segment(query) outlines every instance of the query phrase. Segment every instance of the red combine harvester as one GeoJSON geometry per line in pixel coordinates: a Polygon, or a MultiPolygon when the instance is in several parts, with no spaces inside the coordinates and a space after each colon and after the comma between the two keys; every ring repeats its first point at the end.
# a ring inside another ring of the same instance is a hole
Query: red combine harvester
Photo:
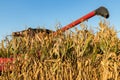
{"type": "MultiPolygon", "coordinates": [[[[78,19],[65,26],[60,29],[59,29],[53,33],[55,34],[53,35],[57,35],[58,32],[61,31],[63,32],[73,27],[86,20],[87,20],[92,17],[96,15],[99,15],[105,18],[108,18],[109,17],[109,13],[107,9],[104,7],[99,7],[99,8],[93,11],[78,19]]],[[[15,58],[0,58],[0,71],[2,71],[6,70],[5,65],[6,64],[8,63],[12,63],[14,59],[15,58]]],[[[48,31],[49,31],[49,30],[48,29],[48,31]]],[[[12,64],[11,65],[12,67],[12,64]]]]}

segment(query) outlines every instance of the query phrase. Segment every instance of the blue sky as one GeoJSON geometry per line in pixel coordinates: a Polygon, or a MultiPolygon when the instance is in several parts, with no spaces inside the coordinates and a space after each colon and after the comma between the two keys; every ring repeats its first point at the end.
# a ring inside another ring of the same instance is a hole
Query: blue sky
{"type": "MultiPolygon", "coordinates": [[[[3,39],[6,35],[10,35],[12,32],[16,31],[20,31],[25,29],[29,27],[35,28],[39,26],[40,26],[44,27],[48,29],[55,30],[55,25],[59,23],[63,26],[71,22],[92,11],[101,6],[105,6],[109,10],[110,14],[110,18],[107,20],[111,23],[109,24],[112,25],[116,28],[114,29],[118,31],[120,30],[120,9],[120,0],[0,0],[0,40],[3,39]]],[[[100,17],[96,16],[88,20],[87,24],[89,25],[87,26],[93,26],[93,28],[97,27],[100,20],[100,17]]]]}

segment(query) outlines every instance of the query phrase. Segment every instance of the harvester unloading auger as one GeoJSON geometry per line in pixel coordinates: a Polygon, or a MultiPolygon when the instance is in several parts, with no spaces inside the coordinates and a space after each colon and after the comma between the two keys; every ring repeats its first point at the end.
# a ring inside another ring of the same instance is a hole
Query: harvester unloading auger
{"type": "MultiPolygon", "coordinates": [[[[58,35],[56,34],[60,31],[63,32],[77,25],[86,20],[87,20],[92,17],[96,15],[99,15],[105,18],[108,18],[109,17],[109,13],[107,9],[104,7],[99,7],[99,8],[93,11],[78,19],[65,26],[60,29],[56,30],[58,31],[53,31],[46,29],[35,29],[29,28],[26,30],[18,32],[14,32],[13,31],[12,36],[17,36],[15,37],[20,36],[24,36],[23,32],[24,33],[26,31],[28,31],[28,34],[32,35],[33,37],[35,33],[43,32],[47,32],[45,33],[50,34],[52,31],[54,35],[58,35]]],[[[0,71],[5,70],[5,64],[10,63],[8,62],[12,63],[14,59],[15,58],[0,58],[0,71]]]]}

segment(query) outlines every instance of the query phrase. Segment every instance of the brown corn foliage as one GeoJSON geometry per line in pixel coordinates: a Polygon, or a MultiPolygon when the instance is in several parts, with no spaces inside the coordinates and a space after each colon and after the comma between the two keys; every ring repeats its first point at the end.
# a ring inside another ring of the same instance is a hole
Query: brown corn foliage
{"type": "Polygon", "coordinates": [[[26,35],[26,37],[20,37],[16,38],[14,36],[11,40],[7,39],[2,41],[0,47],[0,56],[3,57],[14,57],[15,59],[12,71],[3,71],[1,74],[0,79],[3,80],[120,80],[120,41],[118,37],[117,36],[117,32],[105,21],[99,23],[98,32],[94,33],[89,30],[85,29],[80,30],[76,29],[76,32],[68,31],[66,33],[57,35],[58,36],[53,36],[53,34],[47,35],[43,33],[36,34],[34,38],[32,38],[26,35]]]}

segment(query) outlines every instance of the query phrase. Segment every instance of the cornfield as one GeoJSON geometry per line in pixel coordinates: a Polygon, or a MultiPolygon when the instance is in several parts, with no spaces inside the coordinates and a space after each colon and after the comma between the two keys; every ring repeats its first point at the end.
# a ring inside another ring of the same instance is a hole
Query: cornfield
{"type": "MultiPolygon", "coordinates": [[[[68,31],[64,33],[60,33],[56,36],[52,35],[53,34],[47,35],[44,33],[35,34],[35,36],[31,37],[27,35],[24,37],[12,37],[11,39],[7,38],[6,39],[1,41],[0,46],[0,57],[11,57],[15,58],[15,61],[11,64],[13,65],[12,70],[4,71],[1,72],[0,80],[5,80],[120,80],[120,41],[117,35],[117,31],[114,30],[114,27],[111,27],[109,23],[105,21],[100,21],[99,23],[99,27],[96,28],[98,29],[95,33],[85,27],[84,23],[81,30],[77,29],[74,30],[76,31],[68,31]]],[[[10,66],[10,64],[6,64],[6,66],[10,66]]]]}

